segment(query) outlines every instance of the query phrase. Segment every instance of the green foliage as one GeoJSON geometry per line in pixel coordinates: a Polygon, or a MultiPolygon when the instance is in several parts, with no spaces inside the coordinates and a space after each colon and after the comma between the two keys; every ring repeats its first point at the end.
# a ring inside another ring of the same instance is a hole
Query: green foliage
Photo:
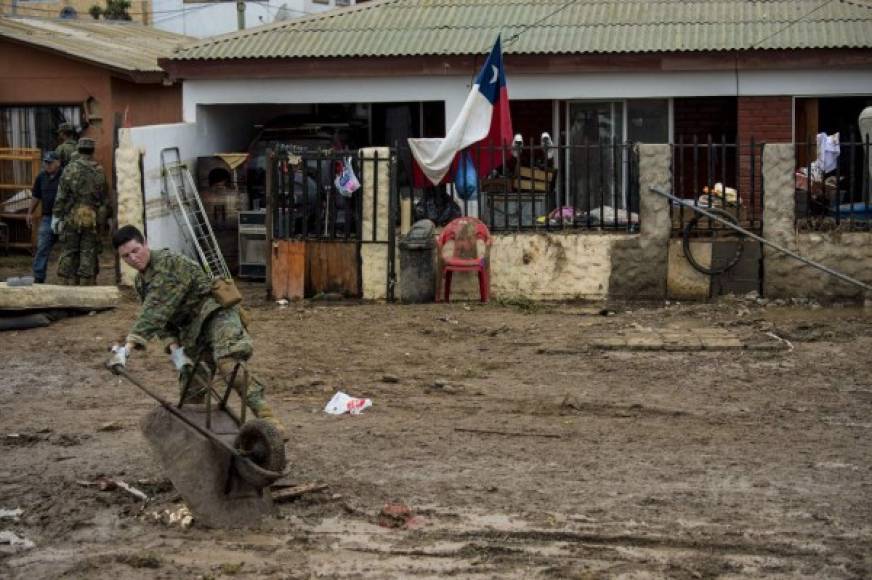
{"type": "Polygon", "coordinates": [[[107,20],[131,20],[128,10],[131,5],[130,0],[107,0],[105,8],[102,8],[97,5],[93,6],[89,11],[93,18],[98,18],[100,15],[107,20]],[[97,11],[97,16],[94,15],[97,11]]]}

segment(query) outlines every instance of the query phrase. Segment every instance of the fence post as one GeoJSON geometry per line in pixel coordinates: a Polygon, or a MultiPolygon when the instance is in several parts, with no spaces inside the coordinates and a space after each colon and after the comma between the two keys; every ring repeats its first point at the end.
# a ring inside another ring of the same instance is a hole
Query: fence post
{"type": "MultiPolygon", "coordinates": [[[[763,178],[763,223],[762,236],[766,239],[790,249],[795,249],[796,243],[795,216],[795,150],[793,144],[781,143],[777,144],[764,144],[761,171],[763,178]]],[[[766,247],[764,251],[764,294],[768,296],[785,296],[795,294],[791,280],[792,271],[797,270],[797,265],[792,259],[766,247]]]]}
{"type": "Polygon", "coordinates": [[[631,240],[621,241],[615,244],[612,253],[612,270],[609,283],[609,295],[618,297],[655,298],[664,298],[666,293],[668,244],[671,230],[670,208],[668,200],[651,192],[650,188],[659,187],[672,192],[672,149],[671,145],[639,144],[638,149],[638,171],[640,206],[639,210],[640,234],[631,240]]]}
{"type": "Polygon", "coordinates": [[[388,228],[394,225],[390,223],[389,214],[390,190],[390,149],[386,147],[361,149],[362,181],[361,275],[362,281],[362,297],[366,299],[381,300],[387,298],[388,270],[388,228]]]}

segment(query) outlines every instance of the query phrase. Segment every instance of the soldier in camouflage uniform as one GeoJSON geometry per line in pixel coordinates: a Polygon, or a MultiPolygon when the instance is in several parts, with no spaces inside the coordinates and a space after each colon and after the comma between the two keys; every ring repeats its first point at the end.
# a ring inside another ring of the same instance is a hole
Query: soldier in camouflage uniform
{"type": "Polygon", "coordinates": [[[75,132],[71,123],[61,123],[58,128],[58,135],[62,141],[55,150],[61,162],[62,167],[66,166],[71,160],[73,156],[77,151],[77,142],[75,138],[75,132]]]}
{"type": "Polygon", "coordinates": [[[212,284],[202,267],[189,258],[166,249],[151,251],[140,231],[132,225],[125,225],[116,232],[111,242],[123,261],[138,271],[134,286],[143,306],[126,339],[124,346],[113,349],[115,354],[109,364],[110,368],[119,364],[123,367],[132,350],[145,347],[150,338],[156,337],[162,342],[179,374],[179,380],[182,390],[190,382],[190,386],[183,393],[183,402],[194,403],[202,402],[213,374],[217,373],[241,393],[248,379],[247,402],[257,417],[270,421],[284,434],[284,429],[275,418],[263,395],[264,387],[246,372],[235,372],[237,364],[247,361],[253,354],[252,340],[241,319],[239,306],[224,308],[212,296],[212,284]],[[193,361],[204,362],[208,368],[208,373],[198,364],[193,361]]]}
{"type": "Polygon", "coordinates": [[[77,146],[78,156],[67,165],[62,173],[53,211],[51,228],[54,233],[60,236],[62,251],[58,267],[59,275],[65,285],[95,285],[98,271],[98,258],[101,250],[97,226],[105,224],[108,214],[107,185],[101,166],[92,159],[95,143],[93,139],[81,138],[77,146]]]}

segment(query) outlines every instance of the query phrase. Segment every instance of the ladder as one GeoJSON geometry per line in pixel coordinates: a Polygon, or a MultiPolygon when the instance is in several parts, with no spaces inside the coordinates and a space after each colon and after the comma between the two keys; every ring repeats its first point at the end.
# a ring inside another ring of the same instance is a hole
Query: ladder
{"type": "Polygon", "coordinates": [[[221,252],[192,176],[186,166],[181,162],[179,148],[173,147],[161,150],[161,173],[164,193],[168,198],[169,205],[184,235],[195,251],[206,273],[213,279],[233,279],[221,252]]]}

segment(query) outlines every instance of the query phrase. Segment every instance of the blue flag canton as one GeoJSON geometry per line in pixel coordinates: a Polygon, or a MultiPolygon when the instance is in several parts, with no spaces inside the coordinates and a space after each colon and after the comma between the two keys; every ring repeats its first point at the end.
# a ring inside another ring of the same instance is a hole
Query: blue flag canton
{"type": "Polygon", "coordinates": [[[476,82],[479,86],[479,90],[492,105],[498,100],[501,88],[507,85],[502,60],[500,38],[498,37],[487,59],[477,77],[476,82]]]}

